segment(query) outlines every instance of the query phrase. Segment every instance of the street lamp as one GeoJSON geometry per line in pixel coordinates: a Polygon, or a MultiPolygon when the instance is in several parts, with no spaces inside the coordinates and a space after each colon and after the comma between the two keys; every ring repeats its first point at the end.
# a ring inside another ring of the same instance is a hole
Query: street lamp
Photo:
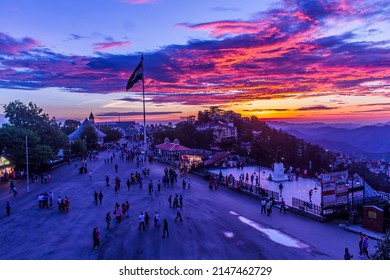
{"type": "Polygon", "coordinates": [[[31,191],[30,190],[29,181],[29,162],[28,145],[28,138],[27,134],[25,138],[26,148],[26,165],[27,179],[26,183],[27,187],[27,192],[31,191]]]}
{"type": "Polygon", "coordinates": [[[317,184],[318,186],[318,182],[315,183],[314,191],[317,193],[318,189],[317,184]]]}

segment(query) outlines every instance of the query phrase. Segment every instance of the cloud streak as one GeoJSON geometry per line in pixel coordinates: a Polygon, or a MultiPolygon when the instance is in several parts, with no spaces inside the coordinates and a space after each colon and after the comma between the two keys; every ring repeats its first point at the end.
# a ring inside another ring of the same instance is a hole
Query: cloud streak
{"type": "Polygon", "coordinates": [[[129,47],[133,45],[132,42],[128,41],[123,41],[125,42],[105,42],[95,43],[94,45],[94,49],[97,50],[106,50],[111,48],[124,47],[129,47]]]}
{"type": "MultiPolygon", "coordinates": [[[[103,117],[107,117],[126,116],[142,116],[143,114],[143,112],[108,112],[106,113],[96,113],[96,116],[103,117]]],[[[148,112],[145,114],[149,116],[154,115],[160,116],[165,115],[180,114],[183,112],[181,111],[151,111],[153,112],[148,112]]]]}
{"type": "Polygon", "coordinates": [[[16,39],[4,33],[0,32],[0,55],[4,55],[17,56],[21,55],[22,52],[26,52],[34,49],[40,45],[40,43],[32,38],[27,37],[19,39],[16,39]]]}
{"type": "MultiPolygon", "coordinates": [[[[364,40],[354,28],[330,35],[328,31],[341,23],[352,21],[361,21],[380,22],[388,19],[390,4],[386,1],[371,2],[346,0],[340,1],[285,1],[264,12],[260,12],[251,20],[229,20],[200,23],[178,23],[175,27],[206,31],[211,35],[209,40],[190,40],[184,45],[169,45],[153,52],[144,53],[145,87],[148,93],[148,101],[156,104],[167,103],[177,103],[185,105],[201,106],[207,104],[224,104],[288,98],[307,98],[315,96],[350,96],[381,95],[389,94],[390,72],[390,40],[376,41],[364,40]]],[[[26,89],[31,90],[54,87],[67,91],[104,94],[124,91],[127,80],[140,60],[140,54],[121,55],[98,52],[93,56],[74,56],[57,53],[41,46],[38,41],[32,38],[15,38],[0,32],[0,87],[12,89],[26,89]]],[[[112,48],[132,45],[129,41],[118,42],[110,41],[93,45],[97,51],[106,51],[112,48]]],[[[300,107],[298,111],[319,110],[334,110],[339,107],[316,106],[318,107],[300,107]]],[[[137,85],[128,94],[138,94],[142,89],[137,85]]],[[[80,35],[73,34],[72,39],[76,40],[83,39],[80,35]]],[[[378,33],[368,26],[363,27],[373,33],[378,33]]]]}

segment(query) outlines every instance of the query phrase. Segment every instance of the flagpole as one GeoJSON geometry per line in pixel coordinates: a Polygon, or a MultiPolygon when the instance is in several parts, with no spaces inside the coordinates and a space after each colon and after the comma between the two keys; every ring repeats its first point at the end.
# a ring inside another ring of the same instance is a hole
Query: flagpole
{"type": "Polygon", "coordinates": [[[145,101],[144,79],[144,73],[143,58],[144,60],[143,53],[141,57],[142,65],[142,80],[143,98],[143,115],[144,133],[144,165],[146,164],[147,154],[147,150],[146,125],[146,118],[145,101]]]}
{"type": "Polygon", "coordinates": [[[29,192],[29,167],[28,152],[28,137],[26,134],[26,162],[27,168],[26,166],[27,176],[27,192],[29,192]]]}

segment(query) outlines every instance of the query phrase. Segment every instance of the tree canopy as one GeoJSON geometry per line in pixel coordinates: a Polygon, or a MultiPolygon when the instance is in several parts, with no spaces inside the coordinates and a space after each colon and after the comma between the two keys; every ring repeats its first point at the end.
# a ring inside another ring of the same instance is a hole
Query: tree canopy
{"type": "Polygon", "coordinates": [[[119,130],[111,127],[107,125],[102,125],[104,126],[99,126],[99,130],[106,134],[105,141],[106,142],[114,142],[118,141],[123,137],[123,133],[119,130]]]}
{"type": "Polygon", "coordinates": [[[29,157],[29,161],[34,169],[40,169],[47,165],[48,161],[55,158],[57,153],[64,145],[67,141],[67,137],[60,129],[60,125],[54,118],[50,118],[48,114],[44,113],[42,108],[31,102],[27,105],[17,100],[3,106],[6,118],[8,119],[8,123],[4,124],[0,130],[0,149],[6,147],[7,155],[15,162],[18,169],[23,169],[26,162],[26,135],[28,139],[29,157]]]}
{"type": "Polygon", "coordinates": [[[68,135],[74,132],[81,124],[81,122],[76,120],[75,120],[70,119],[66,120],[61,128],[62,131],[67,135],[68,135]]]}

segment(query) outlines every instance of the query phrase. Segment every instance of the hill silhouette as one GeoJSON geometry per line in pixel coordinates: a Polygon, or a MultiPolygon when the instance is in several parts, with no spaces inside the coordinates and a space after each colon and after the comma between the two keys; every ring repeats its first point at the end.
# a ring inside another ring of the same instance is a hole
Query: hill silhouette
{"type": "Polygon", "coordinates": [[[370,125],[358,127],[354,126],[350,128],[342,127],[336,127],[324,124],[323,126],[316,124],[299,125],[283,123],[270,123],[271,126],[281,129],[287,133],[288,133],[311,143],[319,145],[331,151],[352,154],[358,156],[363,156],[372,159],[377,159],[381,158],[390,159],[390,144],[389,140],[390,134],[390,124],[380,125],[370,125]]]}

